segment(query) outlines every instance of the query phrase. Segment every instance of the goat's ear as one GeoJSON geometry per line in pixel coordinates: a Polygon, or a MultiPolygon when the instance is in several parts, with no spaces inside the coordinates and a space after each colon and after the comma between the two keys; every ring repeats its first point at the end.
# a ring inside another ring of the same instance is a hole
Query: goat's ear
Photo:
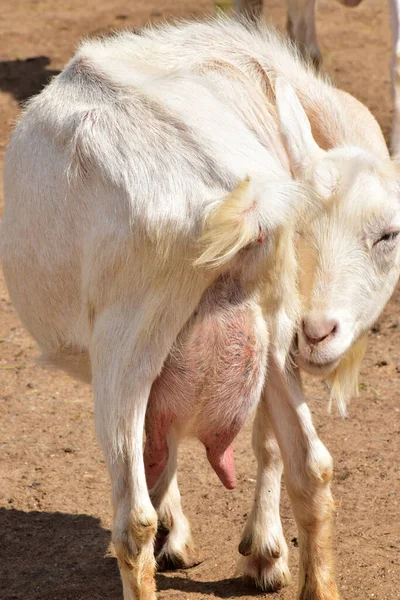
{"type": "Polygon", "coordinates": [[[225,198],[211,210],[205,224],[205,229],[200,240],[200,247],[204,247],[201,256],[195,260],[194,265],[212,268],[217,268],[226,264],[235,257],[238,252],[249,244],[256,241],[261,231],[257,217],[255,192],[249,177],[247,177],[225,198]]]}
{"type": "Polygon", "coordinates": [[[317,157],[322,157],[324,153],[318,146],[313,137],[309,120],[292,86],[283,77],[278,77],[275,84],[276,106],[278,115],[280,130],[289,160],[292,172],[295,178],[302,178],[309,164],[317,157]]]}
{"type": "Polygon", "coordinates": [[[321,199],[328,200],[335,192],[339,183],[339,172],[337,167],[331,159],[327,158],[318,163],[314,170],[312,178],[315,190],[321,199]]]}

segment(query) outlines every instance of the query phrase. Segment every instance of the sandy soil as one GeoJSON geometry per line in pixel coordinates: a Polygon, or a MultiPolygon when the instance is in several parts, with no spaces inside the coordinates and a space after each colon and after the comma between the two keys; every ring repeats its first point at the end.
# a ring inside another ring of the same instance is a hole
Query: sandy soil
{"type": "MultiPolygon", "coordinates": [[[[45,372],[35,365],[36,347],[22,328],[6,292],[4,281],[0,278],[0,434],[1,454],[0,477],[0,595],[3,600],[94,600],[123,598],[115,560],[106,557],[111,521],[110,486],[101,452],[95,441],[91,390],[61,374],[45,372]]],[[[397,394],[400,369],[400,290],[397,291],[370,337],[370,348],[362,369],[360,397],[353,401],[347,421],[327,414],[327,394],[321,383],[306,387],[320,436],[333,454],[336,468],[333,489],[338,505],[335,517],[335,544],[338,580],[344,600],[399,600],[400,581],[400,493],[399,452],[400,412],[397,394]]],[[[156,22],[174,16],[196,16],[213,11],[214,6],[207,0],[190,3],[185,0],[130,0],[72,0],[64,3],[47,0],[2,0],[0,18],[0,159],[2,167],[6,145],[22,101],[35,93],[67,62],[82,37],[110,30],[142,25],[149,20],[156,22]]],[[[232,493],[224,490],[204,459],[203,450],[191,440],[182,445],[180,475],[184,505],[192,523],[195,539],[205,561],[191,570],[157,575],[157,583],[161,600],[241,597],[245,600],[259,594],[234,577],[238,542],[253,497],[255,465],[250,448],[250,425],[237,440],[235,447],[239,486],[232,493]]],[[[391,47],[388,8],[384,0],[367,0],[354,10],[346,9],[332,0],[320,0],[318,25],[326,69],[340,85],[366,103],[377,117],[385,133],[389,133],[391,111],[389,65],[391,47]]],[[[295,542],[296,530],[288,502],[284,494],[282,512],[285,533],[291,549],[291,571],[296,578],[298,553],[295,542]]],[[[285,21],[284,0],[267,0],[266,19],[282,28],[285,21]]],[[[294,600],[296,585],[271,595],[276,600],[294,600]]]]}

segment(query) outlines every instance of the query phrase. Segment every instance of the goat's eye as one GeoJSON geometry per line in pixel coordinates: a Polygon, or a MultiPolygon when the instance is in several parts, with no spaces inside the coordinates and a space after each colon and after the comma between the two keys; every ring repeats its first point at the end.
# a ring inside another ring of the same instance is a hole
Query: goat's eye
{"type": "Polygon", "coordinates": [[[391,231],[393,232],[388,232],[384,234],[376,241],[374,245],[378,244],[382,242],[392,242],[399,236],[400,232],[400,231],[391,231]]]}

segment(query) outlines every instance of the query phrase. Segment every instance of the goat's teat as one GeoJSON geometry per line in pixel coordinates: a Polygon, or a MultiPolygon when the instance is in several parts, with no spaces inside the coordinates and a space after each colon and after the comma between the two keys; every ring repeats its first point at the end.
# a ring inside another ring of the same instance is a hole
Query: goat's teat
{"type": "Polygon", "coordinates": [[[327,317],[321,314],[309,315],[304,318],[302,322],[302,328],[306,341],[311,345],[317,345],[328,339],[332,338],[337,333],[339,326],[338,321],[333,318],[327,317]]]}

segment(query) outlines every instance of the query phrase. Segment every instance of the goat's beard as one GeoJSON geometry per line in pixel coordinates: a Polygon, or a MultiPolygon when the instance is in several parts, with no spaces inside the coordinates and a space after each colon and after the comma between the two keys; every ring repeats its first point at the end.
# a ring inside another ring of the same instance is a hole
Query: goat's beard
{"type": "Polygon", "coordinates": [[[327,379],[328,385],[331,391],[329,408],[331,408],[332,401],[336,402],[340,414],[344,417],[347,411],[347,405],[352,396],[358,396],[359,388],[358,381],[358,377],[361,364],[363,358],[366,350],[368,338],[368,334],[364,334],[355,341],[341,359],[336,369],[331,373],[327,379]]]}
{"type": "Polygon", "coordinates": [[[333,361],[322,364],[314,363],[309,361],[300,354],[298,348],[298,339],[296,334],[291,353],[292,358],[298,366],[300,370],[304,371],[311,375],[320,377],[325,379],[330,389],[330,394],[329,409],[331,409],[332,403],[335,402],[342,417],[346,416],[348,403],[352,396],[358,396],[358,376],[361,363],[365,353],[368,338],[367,334],[360,337],[351,345],[343,355],[333,361]]]}

